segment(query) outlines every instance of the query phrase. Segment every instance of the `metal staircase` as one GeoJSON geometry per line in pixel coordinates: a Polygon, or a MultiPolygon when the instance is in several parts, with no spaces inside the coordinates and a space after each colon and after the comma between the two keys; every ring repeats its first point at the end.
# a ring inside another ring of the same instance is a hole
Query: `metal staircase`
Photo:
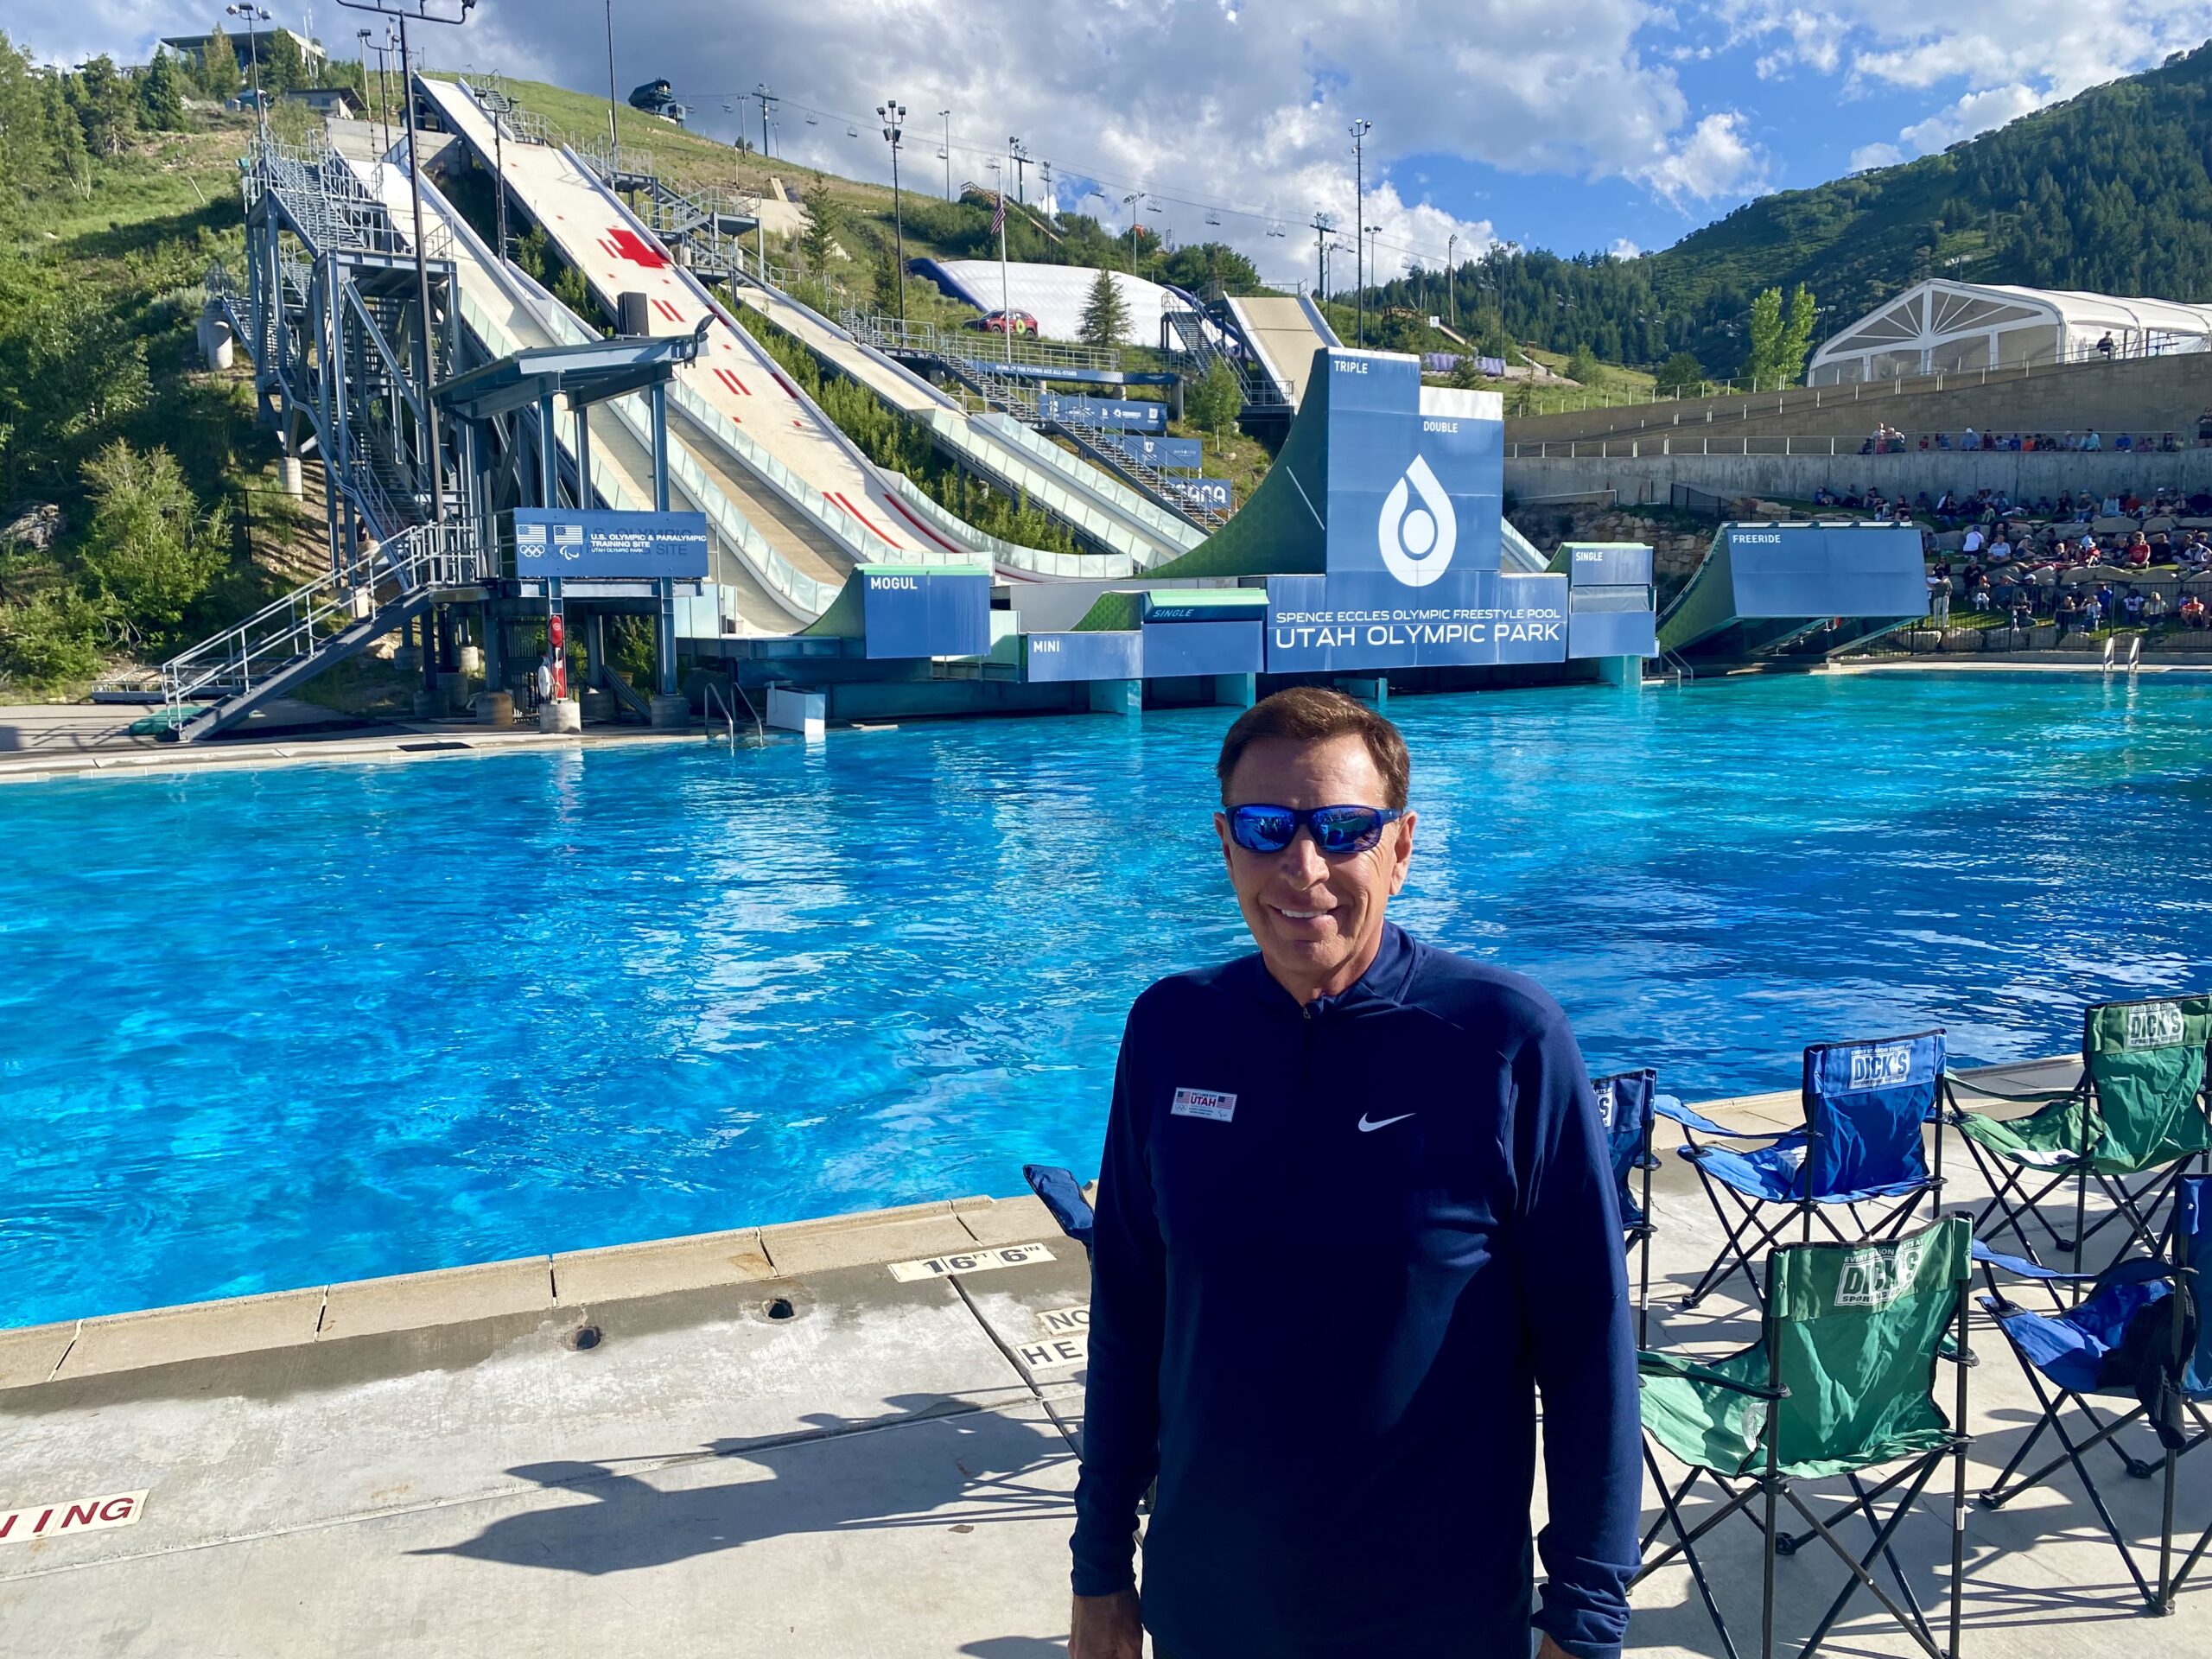
{"type": "Polygon", "coordinates": [[[1221,290],[1210,290],[1211,300],[1205,302],[1187,291],[1170,287],[1169,292],[1185,302],[1189,309],[1162,308],[1163,348],[1179,352],[1186,359],[1194,378],[1207,372],[1216,360],[1225,364],[1238,381],[1243,397],[1240,419],[1286,420],[1294,412],[1260,361],[1258,353],[1236,321],[1221,290]],[[1232,341],[1241,349],[1229,349],[1232,341]]]}
{"type": "Polygon", "coordinates": [[[423,525],[374,545],[349,570],[328,572],[274,601],[244,621],[170,658],[161,669],[168,735],[184,742],[199,741],[228,728],[259,707],[400,627],[429,607],[437,590],[477,582],[486,575],[473,530],[466,524],[423,525]]]}

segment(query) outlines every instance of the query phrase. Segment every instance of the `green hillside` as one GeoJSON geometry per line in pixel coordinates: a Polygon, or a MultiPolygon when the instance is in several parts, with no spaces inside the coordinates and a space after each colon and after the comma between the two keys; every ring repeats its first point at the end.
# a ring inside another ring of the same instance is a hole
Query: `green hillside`
{"type": "MultiPolygon", "coordinates": [[[[1806,284],[1825,308],[1823,333],[1929,276],[2196,301],[2212,294],[2212,44],[1929,157],[1754,200],[1666,250],[1631,259],[1525,252],[1471,262],[1454,273],[1459,313],[1489,332],[1564,352],[1585,343],[1605,360],[1656,365],[1678,349],[1693,352],[1708,374],[1727,376],[1744,361],[1745,315],[1759,289],[1806,284]]],[[[1411,303],[1413,281],[1387,284],[1382,303],[1411,303]]],[[[1439,277],[1419,277],[1433,308],[1439,277]]]]}

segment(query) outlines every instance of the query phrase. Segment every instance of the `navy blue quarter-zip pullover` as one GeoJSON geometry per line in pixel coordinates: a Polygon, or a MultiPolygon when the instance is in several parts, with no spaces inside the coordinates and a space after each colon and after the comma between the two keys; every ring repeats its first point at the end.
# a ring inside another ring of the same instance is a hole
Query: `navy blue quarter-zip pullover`
{"type": "Polygon", "coordinates": [[[1529,1521],[1538,1389],[1544,1400],[1548,1522],[1538,1544],[1548,1578],[1533,1623],[1580,1659],[1611,1659],[1624,1636],[1641,1488],[1634,1349],[1617,1202],[1592,1093],[1563,1012],[1533,981],[1427,946],[1387,925],[1378,957],[1354,988],[1301,1007],[1255,956],[1159,982],[1136,1001],[1121,1050],[1098,1192],[1083,1465],[1073,1546],[1077,1593],[1103,1595],[1130,1586],[1136,1504],[1156,1474],[1160,1485],[1144,1551],[1144,1623],[1180,1659],[1522,1659],[1532,1621],[1529,1521]]]}

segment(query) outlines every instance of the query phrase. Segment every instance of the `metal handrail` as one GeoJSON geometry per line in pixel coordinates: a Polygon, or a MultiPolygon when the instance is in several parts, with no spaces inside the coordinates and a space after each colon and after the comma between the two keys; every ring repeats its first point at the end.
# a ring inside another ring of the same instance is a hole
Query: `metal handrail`
{"type": "Polygon", "coordinates": [[[162,690],[172,729],[181,728],[184,703],[211,694],[219,697],[243,694],[292,663],[321,649],[329,638],[397,600],[426,588],[464,584],[480,579],[480,551],[471,525],[451,524],[415,526],[400,537],[372,547],[361,564],[327,573],[272,601],[239,623],[177,654],[162,664],[162,690]]]}

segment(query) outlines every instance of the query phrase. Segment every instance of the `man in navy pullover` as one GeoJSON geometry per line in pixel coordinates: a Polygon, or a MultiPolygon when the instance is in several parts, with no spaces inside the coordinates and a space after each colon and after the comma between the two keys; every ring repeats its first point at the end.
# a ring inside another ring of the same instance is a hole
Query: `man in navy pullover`
{"type": "Polygon", "coordinates": [[[1539,1630],[1542,1659],[1612,1659],[1624,1640],[1641,1486],[1632,1330],[1616,1198],[1591,1086],[1563,1012],[1531,980],[1421,944],[1384,919],[1413,851],[1407,750],[1395,727],[1340,693],[1302,687],[1272,696],[1240,717],[1224,741],[1217,833],[1258,955],[1159,982],[1136,1001],[1122,1046],[1099,1184],[1083,1462],[1073,1543],[1072,1659],[1141,1659],[1145,1629],[1166,1659],[1524,1659],[1539,1630]],[[1536,1605],[1529,1529],[1539,1391],[1543,1398],[1548,1522],[1537,1545],[1547,1578],[1536,1605]],[[1139,1600],[1133,1561],[1138,1501],[1157,1478],[1139,1600]]]}

